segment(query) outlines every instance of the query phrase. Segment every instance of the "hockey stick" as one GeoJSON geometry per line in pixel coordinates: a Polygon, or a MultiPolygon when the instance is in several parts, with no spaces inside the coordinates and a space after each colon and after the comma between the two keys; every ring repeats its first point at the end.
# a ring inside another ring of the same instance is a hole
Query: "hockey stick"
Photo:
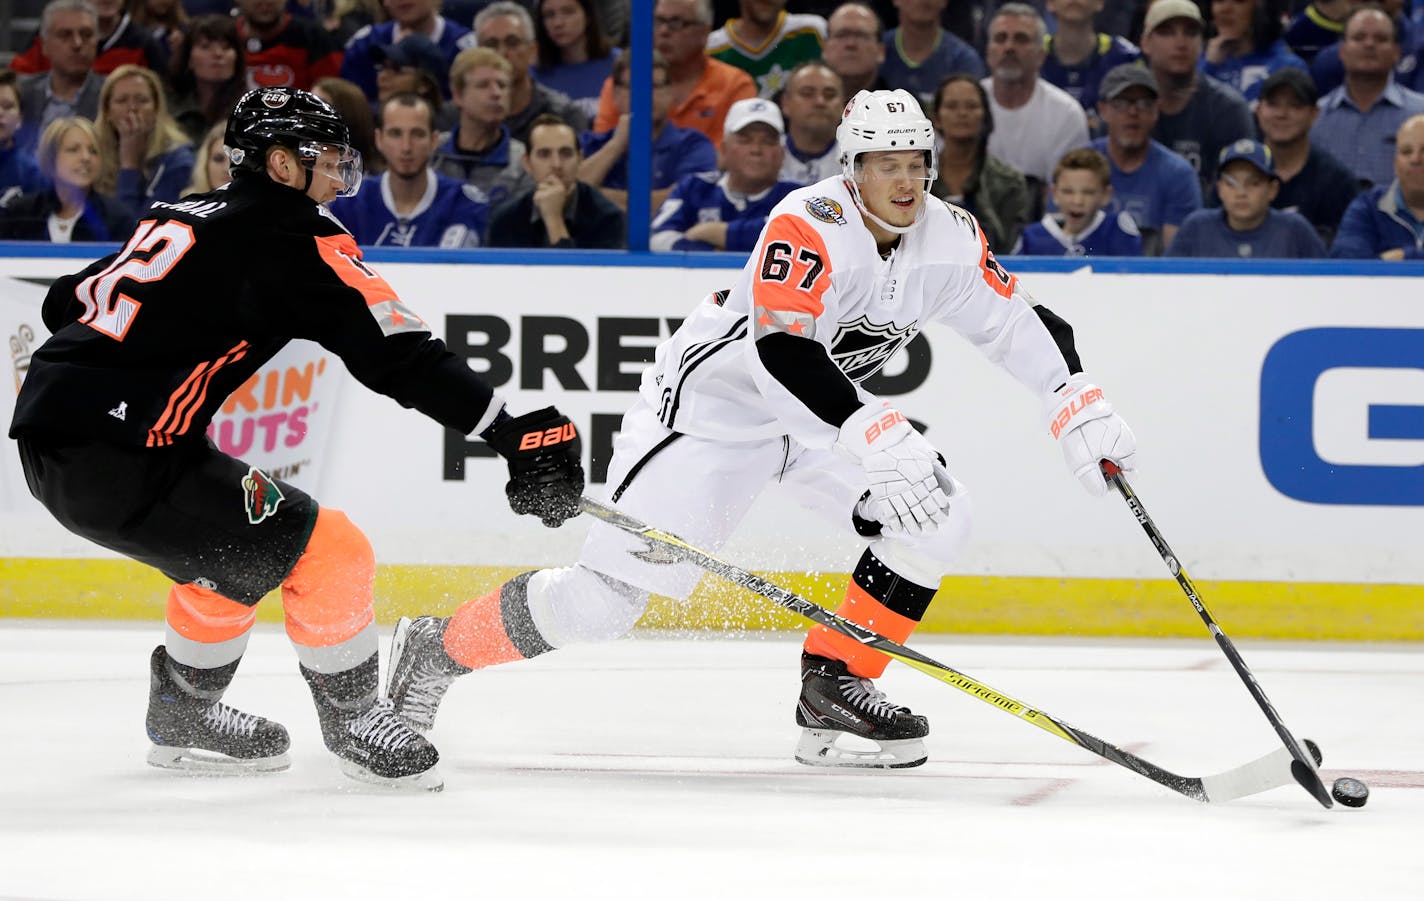
{"type": "Polygon", "coordinates": [[[704,552],[672,534],[651,527],[615,509],[585,496],[580,500],[583,511],[619,529],[647,540],[650,550],[634,554],[650,562],[689,562],[802,616],[838,632],[1056,736],[1190,798],[1204,802],[1222,802],[1290,784],[1291,754],[1282,748],[1239,767],[1201,778],[1176,775],[1048,714],[1029,707],[979,681],[840,616],[788,590],[704,552]]]}
{"type": "Polygon", "coordinates": [[[1121,495],[1217,643],[1280,738],[1291,757],[1290,771],[1294,779],[1326,809],[1333,807],[1332,797],[1320,777],[1312,754],[1308,754],[1287,727],[1229,637],[1222,630],[1200,597],[1184,569],[1125,478],[1120,467],[1108,460],[1102,460],[1100,464],[1105,477],[1121,495]]]}

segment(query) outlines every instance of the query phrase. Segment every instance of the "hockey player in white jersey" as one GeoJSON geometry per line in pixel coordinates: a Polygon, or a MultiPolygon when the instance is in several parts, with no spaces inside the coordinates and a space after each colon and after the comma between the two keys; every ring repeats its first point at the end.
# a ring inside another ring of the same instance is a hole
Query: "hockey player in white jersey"
{"type": "MultiPolygon", "coordinates": [[[[1099,459],[1133,470],[1135,438],[1100,390],[1083,376],[1068,324],[1034,302],[995,259],[973,216],[926,194],[935,176],[934,131],[913,97],[905,91],[861,91],[847,106],[838,132],[843,174],[792,192],[776,206],[734,288],[707,298],[661,348],[643,378],[639,400],[624,417],[608,473],[609,500],[623,510],[713,552],[723,545],[767,483],[777,479],[799,490],[806,503],[867,540],[838,613],[901,643],[912,634],[968,538],[971,512],[969,491],[947,471],[941,454],[893,407],[860,385],[931,320],[951,326],[1043,400],[1044,429],[1059,442],[1073,475],[1094,495],[1106,492],[1099,459]]],[[[525,573],[444,617],[404,619],[397,628],[389,693],[398,710],[418,729],[430,728],[442,696],[457,676],[476,668],[528,658],[577,642],[613,639],[632,629],[652,593],[686,599],[702,572],[690,563],[652,563],[636,555],[643,541],[595,521],[577,564],[525,573]]],[[[889,658],[820,625],[805,640],[796,722],[804,729],[795,755],[803,764],[905,768],[925,762],[928,721],[889,700],[873,685],[889,658]],[[838,740],[848,734],[871,740],[879,750],[858,750],[838,740]]]]}

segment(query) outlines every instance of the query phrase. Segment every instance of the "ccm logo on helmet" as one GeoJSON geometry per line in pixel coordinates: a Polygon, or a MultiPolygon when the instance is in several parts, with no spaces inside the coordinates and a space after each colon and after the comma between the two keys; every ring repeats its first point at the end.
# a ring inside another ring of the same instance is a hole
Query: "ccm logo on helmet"
{"type": "Polygon", "coordinates": [[[1059,410],[1051,425],[1051,432],[1054,439],[1058,439],[1062,431],[1073,418],[1095,402],[1104,400],[1103,389],[1095,387],[1084,392],[1076,398],[1072,399],[1059,410]]]}
{"type": "Polygon", "coordinates": [[[892,410],[871,425],[864,434],[867,445],[872,444],[889,429],[898,423],[908,421],[900,412],[892,410]]]}
{"type": "Polygon", "coordinates": [[[561,427],[556,427],[545,430],[527,433],[522,436],[518,449],[522,451],[552,446],[574,440],[577,434],[573,424],[569,423],[561,427]]]}
{"type": "Polygon", "coordinates": [[[287,104],[291,96],[284,91],[267,91],[262,94],[260,98],[263,104],[269,108],[274,109],[279,109],[287,104]]]}

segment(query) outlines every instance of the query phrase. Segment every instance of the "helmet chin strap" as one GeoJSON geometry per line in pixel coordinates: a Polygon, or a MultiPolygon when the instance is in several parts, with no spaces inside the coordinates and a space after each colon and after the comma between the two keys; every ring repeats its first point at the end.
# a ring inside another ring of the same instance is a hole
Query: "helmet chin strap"
{"type": "Polygon", "coordinates": [[[861,196],[857,183],[852,179],[845,179],[855,202],[860,211],[878,226],[889,232],[902,235],[908,233],[916,227],[924,217],[926,204],[922,202],[914,220],[907,226],[897,226],[889,223],[871,211],[861,196]]]}

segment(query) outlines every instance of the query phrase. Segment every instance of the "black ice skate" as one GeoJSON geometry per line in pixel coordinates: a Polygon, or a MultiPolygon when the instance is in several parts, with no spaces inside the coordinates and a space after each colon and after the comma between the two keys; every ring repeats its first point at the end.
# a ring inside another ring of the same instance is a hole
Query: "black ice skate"
{"type": "Polygon", "coordinates": [[[449,657],[444,648],[442,638],[448,619],[429,616],[413,618],[402,617],[396,627],[390,651],[387,694],[396,712],[413,728],[423,734],[431,729],[443,697],[456,678],[472,671],[449,657]]]}
{"type": "Polygon", "coordinates": [[[376,659],[374,655],[354,671],[320,675],[302,666],[301,671],[312,689],[325,744],[339,759],[343,773],[356,780],[385,786],[440,791],[444,781],[435,769],[439,756],[436,748],[397,715],[390,701],[375,695],[376,659]]]}
{"type": "Polygon", "coordinates": [[[927,719],[890,702],[872,681],[849,674],[844,661],[803,653],[801,692],[796,711],[796,721],[804,730],[795,753],[796,761],[812,766],[886,768],[907,768],[923,764],[927,758],[923,739],[929,732],[927,719]],[[873,743],[878,749],[859,749],[836,745],[843,736],[852,736],[873,743]]]}
{"type": "Polygon", "coordinates": [[[170,669],[165,647],[160,645],[151,656],[151,689],[145,728],[153,744],[147,755],[147,763],[157,767],[212,774],[238,774],[286,770],[290,764],[287,754],[290,742],[287,731],[281,724],[236,709],[217,700],[236,666],[231,664],[217,680],[222,687],[205,689],[181,682],[170,669]]]}

